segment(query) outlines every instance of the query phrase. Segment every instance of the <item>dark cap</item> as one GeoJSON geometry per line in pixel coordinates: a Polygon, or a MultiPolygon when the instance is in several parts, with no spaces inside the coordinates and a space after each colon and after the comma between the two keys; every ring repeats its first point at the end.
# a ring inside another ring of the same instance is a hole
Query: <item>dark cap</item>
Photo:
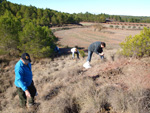
{"type": "Polygon", "coordinates": [[[21,57],[22,58],[24,62],[28,64],[30,61],[31,63],[30,55],[27,53],[23,53],[21,57]]]}

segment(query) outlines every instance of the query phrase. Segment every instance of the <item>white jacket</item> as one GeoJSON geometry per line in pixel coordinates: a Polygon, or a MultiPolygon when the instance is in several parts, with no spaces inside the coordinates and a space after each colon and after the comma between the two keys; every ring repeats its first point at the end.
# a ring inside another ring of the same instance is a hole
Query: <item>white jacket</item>
{"type": "Polygon", "coordinates": [[[71,51],[73,53],[77,52],[75,50],[77,49],[78,54],[79,52],[77,48],[72,48],[71,51]]]}

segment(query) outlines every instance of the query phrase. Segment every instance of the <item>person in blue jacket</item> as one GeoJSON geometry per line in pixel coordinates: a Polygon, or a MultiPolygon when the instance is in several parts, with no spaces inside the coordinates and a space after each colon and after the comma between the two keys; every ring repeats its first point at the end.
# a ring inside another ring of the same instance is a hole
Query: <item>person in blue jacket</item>
{"type": "Polygon", "coordinates": [[[91,44],[90,45],[88,48],[88,56],[87,61],[88,62],[84,63],[83,67],[87,68],[85,69],[91,68],[90,63],[92,56],[93,52],[94,52],[98,55],[99,55],[102,60],[104,57],[103,48],[107,46],[106,45],[105,42],[101,42],[97,41],[98,42],[95,42],[91,44]]]}
{"type": "Polygon", "coordinates": [[[30,64],[31,60],[30,57],[28,53],[23,53],[19,61],[16,63],[15,68],[15,81],[14,83],[17,89],[17,93],[18,93],[20,101],[20,107],[22,107],[23,108],[27,106],[27,98],[29,98],[28,101],[28,106],[30,106],[34,105],[34,98],[36,94],[36,89],[33,82],[33,77],[31,67],[31,62],[30,64]]]}

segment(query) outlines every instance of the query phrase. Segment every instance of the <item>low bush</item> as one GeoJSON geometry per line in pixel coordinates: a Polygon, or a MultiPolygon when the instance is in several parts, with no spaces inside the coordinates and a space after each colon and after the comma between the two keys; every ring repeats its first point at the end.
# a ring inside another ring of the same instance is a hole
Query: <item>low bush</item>
{"type": "Polygon", "coordinates": [[[115,28],[119,28],[118,24],[116,27],[115,25],[115,28]]]}
{"type": "Polygon", "coordinates": [[[122,26],[122,29],[126,28],[124,27],[126,26],[122,26]]]}
{"type": "Polygon", "coordinates": [[[84,58],[85,56],[85,52],[83,50],[79,50],[80,55],[84,58]]]}
{"type": "Polygon", "coordinates": [[[128,26],[128,28],[131,28],[131,26],[128,26]]]}
{"type": "Polygon", "coordinates": [[[111,25],[108,27],[112,28],[115,26],[111,25]]]}
{"type": "Polygon", "coordinates": [[[131,27],[134,29],[136,29],[136,26],[131,27]]]}
{"type": "Polygon", "coordinates": [[[101,31],[104,27],[100,24],[95,24],[97,25],[93,25],[94,31],[101,31]]]}
{"type": "Polygon", "coordinates": [[[147,56],[149,56],[150,54],[150,29],[146,28],[144,28],[139,35],[135,35],[133,38],[131,35],[126,37],[125,41],[120,44],[121,48],[122,48],[121,53],[122,54],[126,56],[138,57],[142,57],[146,55],[147,56]]]}

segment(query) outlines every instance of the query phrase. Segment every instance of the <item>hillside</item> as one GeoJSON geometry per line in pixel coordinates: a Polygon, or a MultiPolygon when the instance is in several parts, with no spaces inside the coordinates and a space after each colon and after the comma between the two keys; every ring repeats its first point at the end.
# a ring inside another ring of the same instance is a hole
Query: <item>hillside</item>
{"type": "Polygon", "coordinates": [[[19,108],[19,100],[14,83],[15,74],[14,73],[14,67],[19,58],[11,58],[9,59],[5,56],[1,57],[0,64],[0,86],[1,84],[0,93],[0,112],[5,113],[71,113],[150,113],[150,97],[149,99],[150,91],[150,86],[149,82],[150,78],[150,72],[149,68],[150,64],[150,57],[145,57],[140,59],[130,58],[126,58],[117,54],[119,47],[119,43],[129,34],[133,35],[141,31],[138,30],[131,30],[109,29],[105,29],[101,31],[94,31],[92,25],[91,27],[75,28],[56,31],[54,34],[58,37],[60,45],[60,50],[68,54],[63,54],[53,59],[49,58],[39,59],[32,59],[32,63],[33,79],[38,92],[38,96],[36,97],[37,107],[24,109],[19,108]],[[91,65],[93,67],[88,70],[84,69],[82,65],[86,62],[87,54],[86,49],[90,43],[98,40],[105,41],[107,45],[106,49],[104,49],[105,56],[105,60],[102,61],[96,54],[93,54],[91,65]],[[79,45],[77,46],[85,50],[86,55],[83,59],[80,55],[80,60],[73,60],[71,57],[70,48],[62,48],[68,45],[71,46],[79,45]],[[90,40],[85,42],[86,37],[90,40]]]}
{"type": "MultiPolygon", "coordinates": [[[[31,112],[36,113],[83,113],[87,112],[90,113],[107,113],[128,113],[148,113],[150,109],[149,104],[150,99],[149,98],[150,92],[149,90],[150,86],[149,82],[150,74],[149,65],[150,67],[150,58],[136,59],[128,59],[117,55],[116,52],[118,50],[112,49],[114,50],[105,50],[105,61],[101,61],[95,53],[93,56],[91,65],[93,65],[91,69],[87,70],[82,67],[83,64],[86,60],[86,58],[82,58],[79,60],[72,60],[71,55],[58,57],[53,60],[49,59],[42,59],[38,61],[32,61],[32,69],[34,76],[34,81],[38,91],[38,95],[36,98],[36,102],[40,104],[34,108],[26,109],[25,113],[26,112],[31,113],[31,112]]],[[[13,70],[14,66],[18,59],[14,61],[10,61],[9,64],[5,65],[1,73],[1,77],[0,84],[1,82],[0,97],[1,104],[0,111],[6,113],[22,113],[23,111],[19,106],[19,100],[13,83],[15,75],[13,70]]]]}
{"type": "Polygon", "coordinates": [[[63,13],[49,9],[42,9],[31,6],[27,6],[14,4],[5,0],[0,0],[0,55],[0,80],[0,112],[5,113],[150,113],[150,68],[149,70],[150,62],[150,57],[136,58],[131,58],[123,57],[117,53],[120,48],[119,44],[129,35],[133,36],[139,33],[145,27],[149,28],[150,24],[145,24],[150,22],[149,17],[123,17],[112,15],[98,14],[100,15],[94,15],[87,12],[84,14],[73,14],[63,13]],[[36,98],[37,105],[32,108],[22,109],[19,106],[19,100],[14,83],[15,76],[14,69],[15,65],[19,59],[19,55],[23,52],[27,52],[29,51],[32,58],[32,64],[33,78],[38,94],[36,98]],[[83,65],[86,61],[87,55],[87,48],[91,43],[97,41],[105,41],[108,47],[104,50],[105,56],[105,60],[100,60],[99,56],[93,53],[91,64],[92,68],[84,70],[83,65]],[[81,55],[79,60],[72,60],[70,50],[73,46],[78,46],[79,49],[85,51],[86,57],[82,58],[81,55]],[[60,48],[61,54],[54,57],[53,50],[56,45],[56,42],[60,48]],[[114,22],[97,24],[96,22],[106,22],[106,17],[114,22]],[[78,23],[82,21],[82,25],[78,23]]]}

